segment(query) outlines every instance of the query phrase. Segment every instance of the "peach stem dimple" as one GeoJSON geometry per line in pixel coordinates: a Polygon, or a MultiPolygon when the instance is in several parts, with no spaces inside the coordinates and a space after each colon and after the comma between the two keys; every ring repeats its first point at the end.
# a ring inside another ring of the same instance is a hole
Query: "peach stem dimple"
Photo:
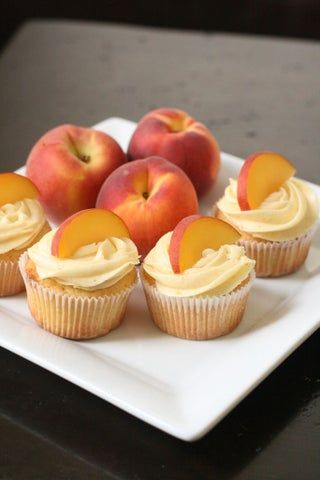
{"type": "Polygon", "coordinates": [[[68,135],[68,139],[72,150],[73,150],[74,155],[81,161],[85,163],[89,163],[91,158],[90,155],[87,155],[80,152],[74,140],[71,135],[68,135]]]}
{"type": "Polygon", "coordinates": [[[184,131],[188,129],[190,122],[190,117],[186,116],[187,117],[180,117],[180,116],[175,118],[169,117],[162,115],[157,115],[157,118],[166,124],[170,133],[179,133],[184,131]]]}
{"type": "Polygon", "coordinates": [[[90,156],[88,155],[78,153],[80,154],[77,155],[79,159],[85,163],[89,163],[90,161],[90,156]]]}
{"type": "Polygon", "coordinates": [[[185,118],[177,118],[179,119],[174,119],[169,125],[170,132],[173,133],[178,133],[184,131],[187,127],[187,123],[185,118]]]}

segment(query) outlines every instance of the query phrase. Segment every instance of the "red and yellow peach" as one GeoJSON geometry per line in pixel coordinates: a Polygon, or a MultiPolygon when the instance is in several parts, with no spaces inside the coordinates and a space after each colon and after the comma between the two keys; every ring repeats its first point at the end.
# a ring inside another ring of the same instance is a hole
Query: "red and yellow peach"
{"type": "Polygon", "coordinates": [[[62,125],[51,130],[41,137],[32,149],[27,160],[27,176],[33,181],[40,191],[40,199],[48,216],[54,221],[59,223],[74,213],[81,210],[94,207],[97,195],[106,177],[115,169],[126,161],[126,157],[117,142],[107,134],[92,129],[69,125],[62,125]]]}
{"type": "Polygon", "coordinates": [[[160,237],[165,233],[173,229],[182,218],[198,212],[198,202],[195,190],[187,175],[177,166],[160,157],[153,157],[132,161],[118,168],[107,178],[101,189],[97,199],[97,207],[111,210],[121,217],[128,227],[132,239],[138,247],[139,252],[142,256],[146,255],[160,237]]]}
{"type": "Polygon", "coordinates": [[[155,155],[160,156],[168,160],[183,169],[191,180],[198,194],[201,195],[209,191],[217,177],[220,165],[220,152],[218,144],[216,140],[209,130],[201,123],[195,120],[182,110],[169,108],[161,108],[150,112],[141,119],[131,139],[128,150],[128,159],[132,160],[144,158],[155,155]]]}

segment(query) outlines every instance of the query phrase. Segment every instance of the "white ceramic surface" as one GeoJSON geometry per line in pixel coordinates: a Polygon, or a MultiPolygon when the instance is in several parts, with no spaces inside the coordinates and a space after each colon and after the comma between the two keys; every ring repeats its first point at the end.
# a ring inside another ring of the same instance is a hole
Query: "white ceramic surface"
{"type": "MultiPolygon", "coordinates": [[[[195,342],[173,338],[159,331],[150,320],[142,289],[138,286],[131,297],[127,314],[122,326],[104,338],[89,341],[77,342],[56,337],[36,326],[28,311],[25,294],[14,297],[0,299],[0,345],[63,377],[147,422],[179,438],[190,441],[201,437],[216,424],[320,325],[320,312],[316,293],[320,291],[320,229],[318,228],[306,263],[296,274],[278,279],[259,279],[255,281],[243,321],[233,333],[225,337],[211,341],[195,342]]],[[[217,185],[201,204],[204,213],[222,193],[229,177],[237,175],[241,163],[239,159],[227,154],[222,154],[222,167],[217,185]]],[[[112,118],[98,124],[96,128],[114,136],[125,149],[135,126],[132,122],[117,118],[112,118]]],[[[320,187],[312,186],[320,196],[320,187]]]]}

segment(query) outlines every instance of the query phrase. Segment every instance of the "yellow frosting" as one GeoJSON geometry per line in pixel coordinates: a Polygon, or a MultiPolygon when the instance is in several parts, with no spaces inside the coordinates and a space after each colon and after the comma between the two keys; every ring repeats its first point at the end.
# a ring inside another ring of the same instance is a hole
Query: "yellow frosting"
{"type": "Polygon", "coordinates": [[[296,238],[304,234],[314,226],[319,216],[319,204],[318,199],[310,187],[303,181],[296,178],[291,178],[283,184],[281,188],[267,197],[264,201],[257,209],[242,211],[239,206],[237,199],[237,181],[230,178],[230,184],[226,189],[224,195],[216,204],[219,209],[232,224],[241,230],[250,234],[254,237],[272,241],[284,241],[296,238]]]}
{"type": "Polygon", "coordinates": [[[172,233],[171,231],[160,238],[156,245],[149,253],[144,260],[143,267],[148,274],[155,280],[156,286],[161,293],[172,296],[186,297],[200,295],[218,295],[227,294],[238,286],[241,282],[247,278],[250,272],[254,267],[255,261],[246,257],[243,247],[232,245],[222,245],[218,251],[207,249],[203,251],[202,256],[192,267],[179,274],[174,273],[171,265],[168,250],[172,233]]]}
{"type": "Polygon", "coordinates": [[[28,246],[41,230],[45,224],[46,220],[42,207],[37,199],[24,199],[24,200],[13,203],[6,204],[0,207],[0,255],[11,250],[18,250],[28,246]]]}
{"type": "Polygon", "coordinates": [[[28,249],[28,255],[35,265],[40,279],[44,279],[51,278],[64,285],[69,285],[87,290],[93,290],[105,288],[115,284],[128,273],[139,263],[139,258],[136,246],[129,238],[116,238],[112,237],[104,241],[84,246],[78,249],[71,258],[64,259],[60,259],[51,254],[51,243],[56,230],[53,230],[48,233],[37,243],[28,249]]]}

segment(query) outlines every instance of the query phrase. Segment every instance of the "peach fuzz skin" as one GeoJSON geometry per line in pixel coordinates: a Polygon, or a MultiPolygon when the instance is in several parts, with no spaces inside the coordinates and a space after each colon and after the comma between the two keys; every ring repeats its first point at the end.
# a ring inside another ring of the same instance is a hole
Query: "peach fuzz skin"
{"type": "Polygon", "coordinates": [[[280,188],[283,183],[295,174],[295,168],[286,158],[281,155],[274,152],[265,151],[261,151],[252,154],[246,159],[241,168],[237,184],[237,198],[240,209],[244,211],[253,209],[258,207],[267,196],[280,188]],[[254,203],[254,205],[250,204],[250,198],[254,203]]]}
{"type": "Polygon", "coordinates": [[[176,109],[162,108],[150,112],[141,119],[131,139],[128,150],[128,156],[129,160],[134,160],[138,158],[145,158],[154,155],[158,155],[172,162],[184,170],[191,180],[198,194],[202,195],[209,191],[217,177],[220,165],[220,151],[217,141],[211,133],[203,124],[198,122],[189,116],[186,112],[176,109]]]}
{"type": "Polygon", "coordinates": [[[94,207],[97,195],[105,179],[115,169],[126,161],[126,157],[119,145],[110,136],[96,130],[70,125],[61,125],[51,130],[41,137],[31,150],[27,160],[27,175],[35,184],[40,192],[40,200],[49,218],[55,222],[59,223],[77,211],[94,207]]]}
{"type": "Polygon", "coordinates": [[[129,229],[130,236],[137,246],[140,254],[144,257],[150,250],[161,236],[174,228],[181,219],[198,212],[198,202],[195,190],[191,182],[187,176],[180,168],[160,157],[148,157],[150,158],[136,160],[123,165],[110,175],[103,185],[97,199],[97,207],[111,210],[121,217],[129,229]]]}
{"type": "Polygon", "coordinates": [[[240,233],[228,223],[222,220],[210,216],[196,215],[192,215],[183,219],[178,223],[173,231],[169,246],[169,257],[172,268],[175,273],[180,273],[191,267],[201,258],[203,250],[207,248],[211,248],[215,250],[219,249],[222,245],[234,243],[241,237],[240,233]]]}

